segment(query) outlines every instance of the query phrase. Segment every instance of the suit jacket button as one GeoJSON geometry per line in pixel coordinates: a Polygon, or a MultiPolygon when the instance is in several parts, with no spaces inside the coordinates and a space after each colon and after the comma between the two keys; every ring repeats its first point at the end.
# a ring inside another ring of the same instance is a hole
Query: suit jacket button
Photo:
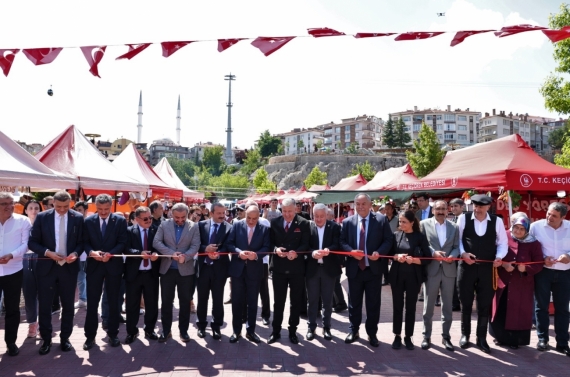
{"type": "Polygon", "coordinates": [[[285,271],[285,274],[288,274],[289,272],[290,271],[285,271]]]}

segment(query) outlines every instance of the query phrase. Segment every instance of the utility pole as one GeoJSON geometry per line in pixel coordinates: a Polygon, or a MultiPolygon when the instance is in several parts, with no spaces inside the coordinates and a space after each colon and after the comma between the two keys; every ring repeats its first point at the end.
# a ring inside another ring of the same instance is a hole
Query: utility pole
{"type": "Polygon", "coordinates": [[[231,101],[231,82],[236,80],[236,76],[231,74],[225,76],[225,80],[229,82],[229,97],[227,105],[228,111],[228,122],[226,131],[227,135],[226,149],[225,156],[226,164],[229,165],[234,163],[234,158],[232,150],[231,133],[232,133],[231,122],[231,109],[233,105],[231,101]]]}

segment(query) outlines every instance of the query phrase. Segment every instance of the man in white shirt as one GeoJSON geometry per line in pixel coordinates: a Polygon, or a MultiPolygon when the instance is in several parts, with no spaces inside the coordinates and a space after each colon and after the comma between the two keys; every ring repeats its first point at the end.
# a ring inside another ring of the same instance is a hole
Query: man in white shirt
{"type": "Polygon", "coordinates": [[[569,337],[570,268],[570,221],[564,219],[568,210],[567,204],[555,202],[548,207],[546,219],[540,220],[531,224],[529,233],[541,243],[545,261],[544,269],[534,276],[535,286],[535,296],[538,344],[537,349],[541,351],[548,351],[549,331],[549,315],[548,311],[551,293],[555,310],[554,323],[556,338],[556,351],[570,355],[570,350],[568,345],[569,337]]]}
{"type": "Polygon", "coordinates": [[[5,319],[5,333],[4,337],[7,347],[7,354],[11,356],[15,356],[19,354],[19,349],[15,343],[17,338],[17,334],[20,320],[20,314],[19,307],[21,290],[23,279],[23,256],[28,250],[28,241],[31,224],[27,217],[13,213],[15,203],[12,194],[5,192],[0,192],[0,289],[4,294],[4,302],[6,310],[5,319]]]}

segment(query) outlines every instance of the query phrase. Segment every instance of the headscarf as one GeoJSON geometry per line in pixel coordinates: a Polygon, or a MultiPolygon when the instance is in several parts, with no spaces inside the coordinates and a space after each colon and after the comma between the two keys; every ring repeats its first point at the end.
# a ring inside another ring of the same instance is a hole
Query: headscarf
{"type": "Polygon", "coordinates": [[[510,228],[512,238],[519,242],[524,243],[528,243],[533,242],[537,239],[535,237],[529,234],[530,224],[530,220],[527,215],[523,212],[518,212],[513,214],[511,218],[511,230],[510,228]],[[524,227],[525,231],[525,235],[521,238],[517,238],[513,233],[513,227],[516,225],[520,225],[524,227]]]}

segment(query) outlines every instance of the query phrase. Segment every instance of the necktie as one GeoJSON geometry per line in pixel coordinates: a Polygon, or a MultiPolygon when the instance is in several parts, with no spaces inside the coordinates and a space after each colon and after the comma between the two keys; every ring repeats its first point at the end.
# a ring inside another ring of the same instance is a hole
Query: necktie
{"type": "Polygon", "coordinates": [[[103,237],[105,236],[106,226],[107,228],[106,219],[105,220],[104,218],[103,223],[101,227],[101,232],[103,237]]]}
{"type": "Polygon", "coordinates": [[[285,228],[285,232],[287,233],[289,229],[289,222],[286,222],[285,228]]]}
{"type": "MultiPolygon", "coordinates": [[[[144,235],[144,243],[143,248],[146,252],[148,249],[148,236],[147,229],[143,229],[144,235]]],[[[143,267],[148,267],[149,265],[149,260],[147,259],[143,259],[143,267]]]]}
{"type": "MultiPolygon", "coordinates": [[[[360,232],[359,243],[359,250],[361,250],[365,252],[366,253],[365,241],[366,237],[366,230],[365,232],[366,226],[365,228],[366,219],[362,219],[361,222],[360,232]]],[[[365,258],[363,258],[358,262],[359,267],[361,270],[365,270],[366,266],[365,258]]]]}
{"type": "MultiPolygon", "coordinates": [[[[55,253],[61,256],[66,257],[67,255],[66,239],[65,218],[62,216],[60,216],[59,225],[59,236],[58,245],[59,245],[58,249],[55,253]]],[[[65,260],[63,260],[57,263],[61,265],[65,264],[65,260]]]]}
{"type": "MultiPolygon", "coordinates": [[[[209,239],[210,244],[214,244],[216,243],[217,235],[218,224],[213,224],[214,228],[210,237],[210,241],[209,239]]],[[[213,260],[208,256],[206,256],[206,263],[210,265],[213,264],[213,260]]]]}
{"type": "Polygon", "coordinates": [[[249,227],[248,228],[248,245],[252,243],[251,242],[253,234],[253,229],[249,227]]]}

